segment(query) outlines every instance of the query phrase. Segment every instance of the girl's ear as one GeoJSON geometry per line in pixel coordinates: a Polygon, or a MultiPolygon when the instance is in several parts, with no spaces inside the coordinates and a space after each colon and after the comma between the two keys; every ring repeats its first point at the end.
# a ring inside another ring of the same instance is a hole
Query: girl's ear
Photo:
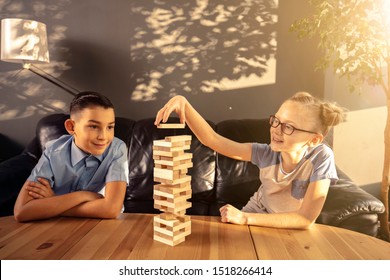
{"type": "Polygon", "coordinates": [[[69,119],[67,119],[64,124],[65,126],[65,128],[70,135],[74,135],[74,126],[75,124],[73,120],[69,119]]]}
{"type": "Polygon", "coordinates": [[[311,139],[310,144],[311,146],[315,146],[319,144],[323,141],[324,137],[322,134],[317,134],[311,139]]]}

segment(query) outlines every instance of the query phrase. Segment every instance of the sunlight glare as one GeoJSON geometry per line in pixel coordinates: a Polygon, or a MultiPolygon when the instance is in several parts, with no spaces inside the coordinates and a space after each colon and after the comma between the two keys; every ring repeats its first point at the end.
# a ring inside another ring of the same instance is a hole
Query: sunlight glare
{"type": "Polygon", "coordinates": [[[384,19],[385,21],[385,25],[387,28],[387,33],[390,33],[390,0],[384,0],[383,3],[383,14],[385,15],[384,19]]]}

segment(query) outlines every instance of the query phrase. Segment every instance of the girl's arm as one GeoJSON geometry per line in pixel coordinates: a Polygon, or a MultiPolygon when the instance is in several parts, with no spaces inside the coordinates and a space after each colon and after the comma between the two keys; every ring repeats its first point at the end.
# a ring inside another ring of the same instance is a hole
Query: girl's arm
{"type": "Polygon", "coordinates": [[[252,147],[251,143],[239,143],[226,138],[216,133],[207,122],[192,106],[183,96],[176,96],[171,99],[168,102],[163,108],[159,110],[156,116],[155,125],[158,125],[161,121],[165,123],[172,112],[175,111],[180,117],[181,124],[182,123],[186,122],[192,131],[201,142],[203,144],[219,153],[232,158],[240,160],[251,161],[252,147]]]}
{"type": "Polygon", "coordinates": [[[228,222],[238,224],[244,224],[268,227],[279,228],[302,229],[307,229],[315,222],[320,213],[325,202],[330,183],[329,179],[322,180],[310,183],[304,197],[302,205],[300,209],[294,212],[278,213],[268,213],[264,214],[260,213],[246,213],[239,210],[230,205],[226,205],[220,208],[221,218],[222,222],[228,222]]]}

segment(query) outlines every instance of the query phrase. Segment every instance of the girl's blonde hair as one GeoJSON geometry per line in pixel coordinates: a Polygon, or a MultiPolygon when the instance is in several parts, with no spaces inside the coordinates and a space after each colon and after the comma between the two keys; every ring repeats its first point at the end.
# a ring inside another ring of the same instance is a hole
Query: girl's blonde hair
{"type": "Polygon", "coordinates": [[[337,103],[324,101],[317,98],[306,92],[298,92],[291,97],[286,101],[291,101],[299,103],[305,106],[309,111],[316,119],[317,129],[325,136],[329,132],[330,128],[337,125],[342,122],[346,121],[346,114],[347,110],[344,108],[339,106],[337,103]]]}

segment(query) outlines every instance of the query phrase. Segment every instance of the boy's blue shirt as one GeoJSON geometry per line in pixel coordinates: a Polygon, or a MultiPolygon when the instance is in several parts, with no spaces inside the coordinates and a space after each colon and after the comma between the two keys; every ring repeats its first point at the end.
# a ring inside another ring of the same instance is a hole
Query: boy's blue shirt
{"type": "Polygon", "coordinates": [[[118,181],[124,181],[128,183],[127,149],[125,143],[121,140],[115,137],[110,145],[101,156],[97,156],[89,155],[81,150],[75,145],[73,136],[69,135],[64,135],[56,140],[48,142],[44,152],[28,179],[31,181],[36,181],[38,177],[46,178],[50,183],[53,189],[54,193],[58,195],[83,190],[101,193],[107,182],[118,181]],[[83,176],[90,172],[92,177],[84,181],[83,176]]]}

